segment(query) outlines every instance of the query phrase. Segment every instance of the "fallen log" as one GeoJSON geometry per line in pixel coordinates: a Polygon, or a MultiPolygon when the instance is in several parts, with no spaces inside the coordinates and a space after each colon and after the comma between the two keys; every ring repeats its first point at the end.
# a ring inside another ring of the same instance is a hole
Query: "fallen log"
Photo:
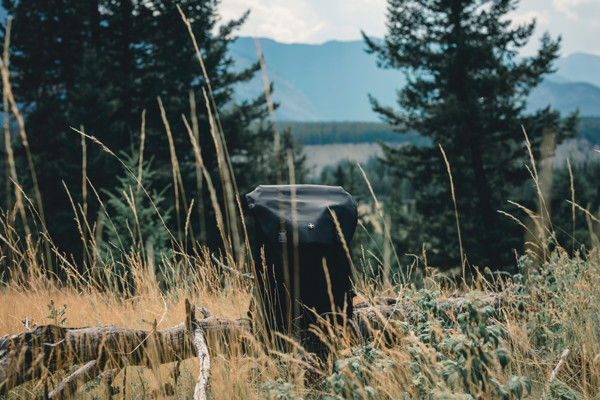
{"type": "MultiPolygon", "coordinates": [[[[198,356],[194,340],[200,333],[210,344],[217,340],[239,340],[244,330],[249,330],[251,322],[247,319],[223,319],[212,316],[197,318],[188,302],[188,316],[186,322],[163,330],[141,330],[112,326],[100,326],[80,328],[66,328],[52,325],[40,326],[26,332],[0,338],[0,396],[4,395],[13,388],[34,379],[40,379],[48,374],[71,368],[76,365],[85,364],[91,369],[90,361],[95,361],[93,368],[94,373],[108,369],[119,369],[129,366],[144,366],[151,367],[161,364],[188,359],[198,356]]],[[[73,383],[65,382],[69,390],[63,389],[61,393],[72,392],[73,383]]],[[[74,377],[73,381],[80,382],[84,380],[74,377]]]]}
{"type": "MultiPolygon", "coordinates": [[[[0,396],[4,396],[8,391],[28,381],[41,379],[49,374],[81,365],[80,369],[62,381],[47,397],[55,399],[69,397],[82,385],[107,369],[119,370],[128,366],[144,366],[152,368],[162,364],[198,357],[200,364],[200,371],[195,392],[195,399],[205,399],[210,373],[210,350],[214,351],[216,342],[228,344],[241,340],[251,329],[251,321],[245,318],[237,319],[225,319],[212,316],[207,310],[200,308],[201,318],[196,317],[196,310],[186,299],[186,321],[176,326],[161,330],[142,330],[111,326],[101,326],[78,328],[66,328],[53,325],[39,326],[33,330],[0,338],[0,396]]],[[[362,336],[385,330],[389,320],[399,320],[411,323],[413,313],[419,310],[418,305],[406,298],[377,298],[372,301],[355,304],[354,318],[362,336]]],[[[464,296],[437,300],[439,310],[448,317],[462,312],[464,296]]],[[[497,306],[502,299],[498,294],[482,298],[482,304],[497,306]]]]}

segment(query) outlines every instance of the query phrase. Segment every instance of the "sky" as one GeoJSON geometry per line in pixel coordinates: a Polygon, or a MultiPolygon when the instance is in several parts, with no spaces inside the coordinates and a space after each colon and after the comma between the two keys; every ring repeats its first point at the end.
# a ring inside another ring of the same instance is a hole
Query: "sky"
{"type": "MultiPolygon", "coordinates": [[[[220,11],[224,21],[238,17],[247,9],[251,10],[250,16],[239,32],[239,36],[250,36],[265,37],[286,43],[307,43],[318,44],[331,40],[359,40],[361,29],[371,36],[381,37],[385,36],[385,20],[386,0],[221,0],[220,11]]],[[[538,40],[543,32],[548,31],[553,37],[562,36],[562,57],[578,52],[584,52],[600,55],[600,0],[521,0],[517,9],[511,16],[512,21],[522,22],[537,18],[537,28],[534,37],[523,51],[524,55],[532,54],[538,46],[538,40]]]]}

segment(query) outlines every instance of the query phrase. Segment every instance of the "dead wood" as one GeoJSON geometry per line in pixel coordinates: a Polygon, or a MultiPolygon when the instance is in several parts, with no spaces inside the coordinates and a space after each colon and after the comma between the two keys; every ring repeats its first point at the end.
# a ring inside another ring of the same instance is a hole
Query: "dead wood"
{"type": "Polygon", "coordinates": [[[564,349],[560,356],[558,363],[552,372],[548,380],[545,388],[542,394],[541,398],[545,399],[546,398],[547,390],[549,389],[549,385],[555,380],[557,379],[558,375],[563,367],[565,365],[570,354],[570,349],[564,349]]]}
{"type": "Polygon", "coordinates": [[[210,375],[210,358],[208,349],[202,329],[197,329],[194,333],[193,340],[198,357],[200,370],[194,392],[194,400],[207,400],[207,393],[210,375]]]}
{"type": "MultiPolygon", "coordinates": [[[[93,370],[119,369],[129,366],[145,366],[149,367],[190,358],[198,356],[193,340],[194,332],[201,331],[204,335],[209,347],[219,341],[235,341],[242,337],[242,332],[250,328],[250,321],[246,319],[223,319],[212,316],[197,318],[189,311],[187,321],[176,326],[162,330],[140,330],[114,326],[100,326],[80,328],[68,328],[51,325],[37,327],[29,331],[0,338],[0,397],[16,386],[34,379],[39,379],[48,374],[96,361],[93,370]]],[[[81,382],[81,380],[74,377],[74,381],[81,382]]],[[[68,387],[72,382],[64,382],[68,387]]]]}
{"type": "Polygon", "coordinates": [[[568,358],[570,354],[570,349],[565,349],[561,354],[557,365],[552,372],[548,381],[550,383],[555,380],[563,367],[567,361],[568,358]]]}
{"type": "Polygon", "coordinates": [[[65,379],[53,390],[48,394],[48,399],[62,399],[69,398],[76,392],[79,387],[93,379],[100,374],[101,371],[96,360],[94,360],[87,363],[65,379]]]}
{"type": "MultiPolygon", "coordinates": [[[[119,370],[128,366],[140,366],[155,367],[162,364],[198,357],[200,364],[200,371],[195,392],[195,398],[206,398],[210,372],[210,351],[216,351],[218,342],[226,345],[243,340],[244,332],[250,332],[251,324],[250,319],[225,319],[212,316],[207,310],[200,308],[201,317],[196,317],[196,309],[186,300],[186,320],[179,325],[162,330],[142,330],[113,326],[99,326],[79,328],[68,328],[51,325],[37,327],[25,332],[0,338],[0,396],[4,395],[13,388],[34,379],[38,380],[49,374],[79,365],[84,365],[70,376],[66,378],[49,394],[49,398],[67,398],[81,386],[100,373],[109,369],[119,370]]],[[[362,335],[370,335],[385,328],[391,320],[400,320],[412,324],[421,307],[415,302],[407,298],[377,298],[372,301],[355,304],[354,318],[362,335]]],[[[437,300],[437,310],[445,318],[453,318],[463,310],[464,296],[437,300]]],[[[482,303],[496,307],[503,301],[501,295],[489,295],[482,298],[482,303]]]]}
{"type": "Polygon", "coordinates": [[[223,263],[213,254],[211,254],[211,257],[214,263],[225,270],[235,275],[245,279],[253,281],[254,280],[254,276],[253,274],[245,273],[239,271],[223,263]]]}

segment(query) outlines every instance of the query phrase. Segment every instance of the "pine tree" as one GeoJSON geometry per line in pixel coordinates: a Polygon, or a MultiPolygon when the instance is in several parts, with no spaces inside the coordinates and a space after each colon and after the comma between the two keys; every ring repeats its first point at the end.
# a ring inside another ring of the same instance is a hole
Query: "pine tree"
{"type": "Polygon", "coordinates": [[[138,172],[139,155],[135,152],[131,154],[122,153],[121,158],[128,167],[130,171],[124,171],[118,177],[118,185],[112,190],[103,190],[108,198],[106,202],[106,211],[110,219],[110,224],[106,224],[106,240],[103,244],[103,257],[107,265],[114,270],[119,278],[118,282],[127,285],[131,284],[131,277],[132,257],[140,255],[146,267],[154,267],[154,271],[148,271],[155,275],[172,267],[161,268],[163,260],[171,261],[171,238],[165,225],[169,223],[172,215],[173,207],[165,206],[166,198],[165,193],[168,186],[159,191],[152,184],[158,173],[152,168],[152,160],[144,160],[142,164],[141,184],[145,190],[141,190],[137,177],[132,176],[131,171],[138,172]],[[156,214],[156,209],[160,210],[160,217],[156,214]]]}
{"type": "Polygon", "coordinates": [[[423,243],[428,250],[429,263],[441,267],[459,266],[461,261],[448,174],[438,144],[445,150],[452,169],[465,254],[471,264],[500,268],[513,263],[514,255],[510,249],[522,249],[522,233],[516,224],[499,214],[496,210],[508,208],[507,200],[517,197],[516,189],[523,185],[529,174],[524,167],[528,157],[521,125],[526,128],[536,154],[543,128],[554,129],[557,144],[574,133],[575,115],[562,122],[558,113],[548,108],[527,116],[525,112],[527,94],[552,70],[552,63],[558,56],[560,39],[554,40],[545,34],[536,55],[523,58],[519,53],[534,31],[535,21],[522,25],[513,25],[507,15],[516,8],[519,0],[388,0],[387,33],[383,42],[364,36],[369,52],[376,53],[380,67],[402,70],[408,82],[398,93],[399,111],[383,106],[371,97],[373,108],[401,134],[413,130],[430,141],[430,146],[409,145],[397,148],[384,146],[385,160],[399,178],[407,178],[416,192],[416,208],[420,234],[409,236],[404,244],[409,253],[420,254],[423,243]]]}
{"type": "MultiPolygon", "coordinates": [[[[258,63],[245,70],[233,73],[233,62],[227,51],[246,15],[242,14],[238,20],[220,23],[216,0],[187,0],[176,2],[169,0],[95,0],[89,1],[69,0],[27,1],[2,0],[5,8],[13,18],[11,68],[15,95],[24,108],[31,147],[39,173],[40,186],[48,220],[50,235],[63,252],[82,254],[76,225],[64,222],[73,220],[73,211],[62,184],[64,180],[76,204],[81,202],[81,139],[70,127],[84,126],[86,132],[96,137],[116,154],[137,144],[142,111],[146,109],[146,156],[154,156],[155,186],[171,188],[164,195],[173,203],[170,148],[156,98],[161,97],[170,124],[187,200],[181,209],[190,205],[193,197],[197,207],[208,195],[205,184],[202,193],[197,193],[196,170],[192,148],[182,115],[190,121],[190,90],[196,98],[199,140],[204,160],[220,195],[218,165],[204,95],[208,94],[212,113],[222,130],[235,172],[239,175],[238,187],[242,193],[267,180],[272,171],[255,161],[274,158],[272,147],[273,130],[269,124],[255,124],[267,117],[265,96],[238,104],[234,102],[233,85],[251,79],[259,67],[258,63]],[[208,80],[204,76],[188,31],[177,8],[177,2],[190,22],[202,56],[208,80]]],[[[118,177],[123,170],[118,162],[94,144],[88,144],[88,177],[102,197],[119,184],[118,177]]],[[[218,231],[209,229],[205,243],[216,245],[220,244],[218,231]]],[[[95,217],[100,204],[91,198],[88,215],[95,217]]],[[[184,215],[173,219],[171,228],[177,236],[177,224],[184,226],[184,215]]],[[[213,215],[206,211],[207,226],[214,227],[213,215]]],[[[196,219],[191,219],[192,232],[201,230],[196,219]]]]}
{"type": "Polygon", "coordinates": [[[575,196],[575,202],[590,211],[596,218],[600,218],[600,187],[588,184],[596,180],[600,173],[600,162],[591,160],[573,162],[571,174],[567,165],[558,166],[555,170],[551,201],[551,220],[556,233],[557,242],[565,249],[576,251],[583,246],[590,248],[597,244],[596,240],[600,237],[597,224],[587,215],[575,207],[575,214],[573,215],[573,204],[568,202],[575,196]]]}
{"type": "MultiPolygon", "coordinates": [[[[107,63],[89,43],[88,34],[92,20],[88,3],[74,0],[22,1],[3,0],[3,6],[13,18],[11,34],[11,81],[16,100],[22,108],[45,210],[47,226],[54,242],[59,244],[61,249],[78,256],[82,254],[82,245],[76,225],[64,221],[73,221],[74,215],[65,187],[67,188],[76,203],[81,203],[82,152],[80,137],[69,128],[86,126],[86,130],[106,141],[113,129],[111,108],[119,104],[111,104],[113,87],[101,72],[107,63]]],[[[101,163],[108,158],[97,149],[90,147],[88,154],[88,177],[98,187],[105,185],[116,173],[119,166],[101,163]]],[[[27,179],[28,171],[22,146],[18,142],[14,147],[20,175],[27,179]]],[[[25,191],[31,193],[31,182],[25,178],[23,183],[25,191]]]]}

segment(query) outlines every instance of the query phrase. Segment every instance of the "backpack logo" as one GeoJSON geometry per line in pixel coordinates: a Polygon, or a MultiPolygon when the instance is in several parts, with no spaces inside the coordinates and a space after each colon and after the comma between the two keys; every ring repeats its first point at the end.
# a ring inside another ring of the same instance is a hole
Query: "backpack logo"
{"type": "Polygon", "coordinates": [[[286,233],[285,231],[280,231],[278,236],[278,240],[280,243],[284,243],[287,242],[287,238],[286,233]]]}
{"type": "Polygon", "coordinates": [[[311,223],[310,223],[307,225],[310,230],[311,228],[311,230],[315,228],[315,224],[311,223]]]}

